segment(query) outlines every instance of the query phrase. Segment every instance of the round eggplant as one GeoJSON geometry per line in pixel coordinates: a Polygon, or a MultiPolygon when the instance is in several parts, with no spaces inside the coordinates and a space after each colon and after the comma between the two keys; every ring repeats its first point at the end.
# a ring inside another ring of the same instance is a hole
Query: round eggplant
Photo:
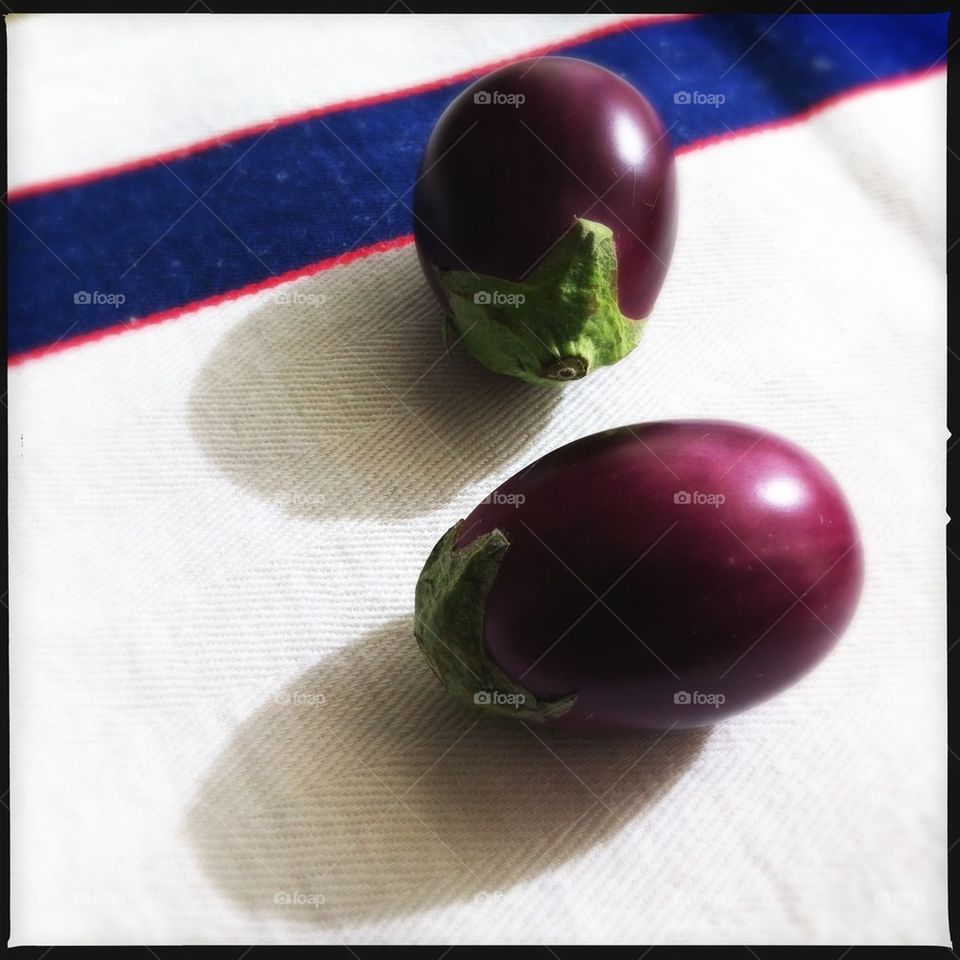
{"type": "Polygon", "coordinates": [[[749,426],[724,421],[682,420],[638,424],[597,433],[555,450],[508,480],[438,541],[416,584],[415,636],[437,677],[455,694],[490,711],[587,731],[649,730],[707,725],[765,700],[797,680],[826,655],[852,618],[862,586],[863,557],[855,520],[837,483],[820,463],[789,441],[749,426]]]}
{"type": "Polygon", "coordinates": [[[631,85],[607,69],[573,58],[546,57],[516,62],[489,73],[462,92],[439,118],[425,149],[414,194],[414,232],[421,268],[444,309],[454,336],[490,369],[538,383],[557,383],[581,378],[597,366],[614,363],[633,349],[660,290],[673,252],[676,232],[675,162],[666,129],[650,103],[631,85]]]}

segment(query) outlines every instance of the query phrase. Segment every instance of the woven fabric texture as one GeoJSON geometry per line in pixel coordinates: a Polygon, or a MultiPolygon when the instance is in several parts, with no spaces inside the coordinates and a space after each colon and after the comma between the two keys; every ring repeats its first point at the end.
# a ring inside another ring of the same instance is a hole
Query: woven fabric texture
{"type": "MultiPolygon", "coordinates": [[[[947,943],[945,826],[944,447],[945,442],[944,73],[934,69],[907,82],[872,86],[796,121],[687,151],[678,160],[681,229],[670,275],[639,348],[623,362],[555,392],[499,378],[441,342],[440,316],[408,242],[296,280],[15,364],[9,370],[12,904],[12,943],[592,943],[947,943]],[[414,583],[430,548],[445,530],[520,466],[567,441],[611,426],[674,416],[737,419],[789,436],[823,461],[846,489],[862,531],[868,573],[858,614],[836,650],[801,683],[775,699],[710,731],[589,741],[482,717],[450,700],[420,657],[410,631],[414,583]]],[[[13,185],[94,170],[309,106],[414,85],[607,24],[604,18],[332,18],[171,18],[155,30],[141,18],[90,18],[78,44],[72,17],[30,17],[10,22],[13,185]]],[[[72,251],[57,249],[35,274],[59,270],[72,251]]]]}

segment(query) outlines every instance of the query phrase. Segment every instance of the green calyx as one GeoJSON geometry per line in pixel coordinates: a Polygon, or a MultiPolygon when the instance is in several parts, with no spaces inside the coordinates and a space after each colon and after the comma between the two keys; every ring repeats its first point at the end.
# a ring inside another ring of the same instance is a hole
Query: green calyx
{"type": "Polygon", "coordinates": [[[452,309],[448,319],[456,335],[479,361],[492,370],[537,383],[560,383],[581,378],[598,366],[613,364],[628,354],[638,342],[645,321],[628,319],[619,310],[617,287],[617,255],[612,231],[603,224],[579,218],[524,282],[517,282],[457,270],[437,274],[452,309]]]}
{"type": "Polygon", "coordinates": [[[414,633],[422,653],[442,684],[462,700],[498,714],[526,720],[545,720],[559,716],[569,710],[576,698],[572,694],[556,700],[542,700],[514,681],[492,661],[485,648],[483,632],[487,598],[509,544],[502,531],[494,530],[458,550],[453,549],[462,528],[462,520],[449,530],[434,547],[421,573],[416,587],[414,633]]]}

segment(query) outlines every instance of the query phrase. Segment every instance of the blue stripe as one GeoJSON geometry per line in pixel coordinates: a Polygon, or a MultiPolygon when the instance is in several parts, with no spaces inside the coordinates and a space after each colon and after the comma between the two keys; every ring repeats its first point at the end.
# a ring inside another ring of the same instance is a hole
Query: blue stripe
{"type": "MultiPolygon", "coordinates": [[[[326,258],[411,231],[410,194],[422,148],[439,113],[467,83],[455,83],[437,90],[293,123],[163,164],[23,198],[13,204],[9,224],[10,271],[8,348],[13,355],[70,337],[223,293],[326,258]],[[122,295],[124,303],[75,303],[76,292],[122,295]]],[[[645,93],[665,118],[676,146],[791,115],[854,86],[924,69],[943,59],[947,42],[947,15],[803,15],[711,16],[632,29],[564,48],[563,54],[590,59],[624,76],[645,93]],[[680,92],[724,96],[723,106],[675,102],[680,92]]]]}

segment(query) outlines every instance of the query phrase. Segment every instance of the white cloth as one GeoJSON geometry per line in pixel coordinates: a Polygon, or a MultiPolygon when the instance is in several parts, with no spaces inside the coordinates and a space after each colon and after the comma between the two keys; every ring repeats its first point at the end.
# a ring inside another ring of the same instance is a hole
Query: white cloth
{"type": "MultiPolygon", "coordinates": [[[[442,354],[438,313],[408,245],[294,283],[11,367],[9,377],[12,835],[12,943],[345,942],[947,943],[945,838],[944,449],[945,434],[944,75],[936,73],[901,87],[862,93],[803,122],[687,153],[679,159],[681,232],[666,286],[641,345],[629,359],[559,391],[538,390],[488,374],[466,356],[442,354]],[[856,619],[831,657],[789,692],[710,731],[660,740],[580,741],[480,717],[452,702],[423,663],[410,634],[414,583],[427,553],[445,529],[521,465],[573,438],[623,423],[693,415],[737,419],[790,436],[825,462],[848,492],[864,537],[867,581],[856,619]]],[[[130,18],[29,17],[10,21],[12,185],[85,171],[313,104],[427,80],[595,26],[598,18],[363,19],[364,43],[316,43],[318,19],[130,18]],[[94,135],[86,104],[103,103],[94,135]],[[208,49],[211,29],[230,36],[208,49]]],[[[336,17],[345,41],[361,27],[336,17]]]]}

